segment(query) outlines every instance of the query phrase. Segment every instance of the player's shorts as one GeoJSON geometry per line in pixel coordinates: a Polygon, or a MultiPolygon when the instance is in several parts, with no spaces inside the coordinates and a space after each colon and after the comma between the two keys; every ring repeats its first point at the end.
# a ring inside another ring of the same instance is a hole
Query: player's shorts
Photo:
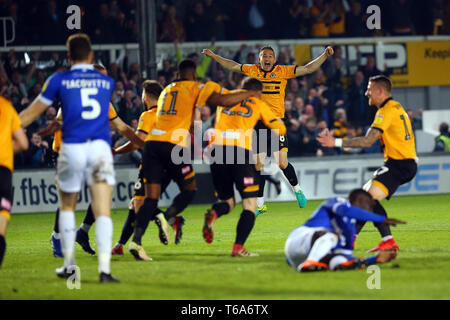
{"type": "MultiPolygon", "coordinates": [[[[144,177],[143,168],[142,170],[142,165],[140,165],[139,170],[138,178],[134,186],[134,190],[133,199],[136,200],[145,200],[145,184],[147,180],[144,177]]],[[[161,187],[161,194],[165,190],[170,183],[171,179],[170,178],[167,174],[163,176],[163,179],[161,187]]]]}
{"type": "Polygon", "coordinates": [[[286,241],[285,246],[285,254],[287,262],[290,266],[296,269],[299,265],[305,261],[308,256],[314,241],[313,237],[316,232],[327,232],[327,230],[323,228],[319,227],[315,228],[303,226],[300,226],[291,232],[286,241]]]}
{"type": "Polygon", "coordinates": [[[85,182],[89,186],[97,182],[105,182],[110,185],[115,185],[115,174],[113,164],[113,158],[109,144],[105,141],[100,139],[81,143],[62,143],[58,159],[57,168],[57,180],[60,190],[67,193],[75,193],[80,191],[85,182]]]}
{"type": "Polygon", "coordinates": [[[371,182],[371,184],[375,185],[382,189],[387,195],[388,200],[394,194],[398,187],[410,181],[415,177],[417,170],[417,164],[414,159],[396,160],[392,159],[388,159],[383,166],[378,169],[374,172],[374,177],[371,182]]]}
{"type": "Polygon", "coordinates": [[[288,140],[286,135],[282,136],[276,135],[272,130],[268,128],[259,120],[255,127],[256,137],[253,141],[253,148],[254,153],[258,154],[263,152],[267,154],[267,156],[271,156],[273,152],[282,151],[288,152],[288,140]]]}
{"type": "Polygon", "coordinates": [[[236,147],[227,147],[215,146],[211,154],[214,158],[215,162],[210,166],[214,188],[220,200],[226,200],[234,197],[234,184],[240,194],[242,199],[257,197],[259,189],[259,173],[257,172],[253,163],[253,158],[252,153],[248,150],[236,147]],[[223,153],[223,157],[219,156],[217,148],[220,148],[223,153]],[[238,162],[238,156],[241,161],[238,162]],[[243,155],[240,157],[237,155],[243,155]]]}
{"type": "Polygon", "coordinates": [[[186,155],[190,155],[189,150],[168,142],[152,141],[147,141],[145,144],[142,163],[143,167],[143,175],[146,181],[146,183],[163,185],[167,178],[174,180],[178,185],[181,188],[195,180],[195,172],[191,163],[190,157],[184,158],[186,155]]]}
{"type": "Polygon", "coordinates": [[[0,215],[4,216],[9,222],[10,219],[10,213],[12,205],[12,173],[7,167],[0,166],[0,215]]]}

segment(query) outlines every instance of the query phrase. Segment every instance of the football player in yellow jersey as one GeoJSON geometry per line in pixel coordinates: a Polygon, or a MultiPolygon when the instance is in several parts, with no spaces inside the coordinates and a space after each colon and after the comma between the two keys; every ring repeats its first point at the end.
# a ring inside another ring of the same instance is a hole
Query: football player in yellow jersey
{"type": "MultiPolygon", "coordinates": [[[[206,56],[210,57],[230,71],[242,73],[246,75],[260,80],[263,84],[262,100],[269,105],[276,116],[283,119],[285,110],[284,103],[284,98],[287,79],[293,78],[314,72],[326,61],[327,57],[333,55],[333,49],[329,47],[318,57],[304,66],[290,65],[292,66],[277,65],[274,48],[267,46],[260,49],[259,56],[259,64],[249,65],[238,63],[215,54],[207,48],[201,52],[206,56]]],[[[258,158],[257,169],[261,170],[264,165],[264,158],[272,153],[280,168],[291,185],[296,196],[298,204],[302,208],[306,206],[307,200],[301,189],[293,166],[289,163],[287,155],[288,149],[288,145],[287,136],[283,135],[279,137],[278,150],[271,150],[272,142],[270,138],[271,134],[266,134],[266,139],[262,136],[257,143],[258,147],[258,158]]],[[[262,175],[258,200],[258,208],[257,215],[266,212],[267,208],[264,204],[264,190],[265,180],[262,175]]],[[[267,130],[263,124],[259,123],[256,128],[258,133],[262,130],[267,130]]]]}
{"type": "MultiPolygon", "coordinates": [[[[179,78],[167,86],[162,92],[158,100],[157,115],[154,126],[146,138],[142,162],[145,181],[145,200],[137,215],[137,225],[146,226],[153,217],[160,197],[163,178],[167,175],[179,185],[180,192],[175,198],[172,205],[165,213],[166,219],[170,220],[182,212],[193,199],[196,190],[195,175],[191,162],[188,137],[192,122],[197,99],[206,86],[196,81],[196,64],[190,60],[184,60],[179,65],[179,78]]],[[[214,93],[208,98],[208,103],[219,105],[230,106],[250,96],[254,92],[241,92],[232,94],[223,95],[214,93]]],[[[141,248],[141,240],[146,228],[137,226],[134,231],[133,239],[129,251],[139,259],[139,251],[132,248],[141,248]]]]}
{"type": "MultiPolygon", "coordinates": [[[[90,254],[94,255],[95,251],[91,246],[89,242],[89,231],[92,225],[96,221],[90,204],[87,209],[85,217],[81,225],[76,234],[76,242],[79,243],[83,250],[90,254]]],[[[143,139],[141,140],[128,125],[123,122],[118,116],[112,103],[109,104],[109,113],[108,115],[111,127],[121,135],[127,138],[137,144],[143,145],[143,139]]],[[[61,129],[62,119],[62,110],[59,108],[56,120],[51,123],[48,128],[42,130],[38,133],[43,137],[49,135],[54,134],[54,139],[52,148],[55,153],[59,153],[62,141],[62,133],[61,129]]],[[[51,239],[52,248],[54,257],[63,257],[60,244],[59,225],[59,207],[56,212],[55,223],[51,239]]],[[[106,75],[107,71],[105,67],[98,64],[93,64],[94,68],[100,72],[106,75]]]]}
{"type": "MultiPolygon", "coordinates": [[[[144,140],[153,127],[156,120],[156,116],[157,102],[163,88],[157,81],[151,80],[145,80],[142,85],[142,100],[145,110],[141,115],[136,133],[139,138],[144,140]]],[[[139,170],[138,178],[135,184],[133,198],[130,204],[128,216],[124,224],[120,238],[112,250],[113,255],[123,255],[123,247],[132,235],[134,231],[135,227],[148,227],[136,224],[136,214],[144,203],[145,198],[144,177],[141,163],[139,170]]],[[[164,213],[158,207],[154,220],[159,229],[159,237],[161,242],[166,245],[168,244],[168,228],[167,221],[164,216],[164,213]]],[[[175,232],[175,243],[178,244],[181,239],[184,221],[184,217],[176,217],[171,224],[175,232]]],[[[139,149],[139,147],[130,141],[125,144],[113,150],[113,154],[125,154],[139,149]]],[[[132,249],[138,251],[139,260],[152,260],[147,255],[144,249],[142,247],[132,249]]],[[[170,182],[168,175],[164,177],[161,188],[163,192],[170,182]]]]}
{"type": "Polygon", "coordinates": [[[243,209],[237,227],[237,233],[231,256],[236,257],[253,256],[258,254],[250,254],[243,246],[254,225],[257,206],[256,201],[259,189],[259,182],[260,174],[256,169],[252,151],[253,147],[252,139],[255,127],[258,121],[262,121],[266,127],[274,131],[279,135],[286,134],[286,128],[282,121],[276,117],[267,104],[261,100],[263,85],[259,80],[248,77],[242,83],[242,89],[256,91],[257,93],[233,106],[218,110],[220,116],[215,124],[212,142],[211,161],[211,172],[216,193],[219,199],[206,213],[203,230],[203,237],[207,243],[212,243],[214,236],[214,225],[216,220],[223,215],[228,213],[235,207],[234,184],[242,198],[243,209]]]}
{"type": "Polygon", "coordinates": [[[10,217],[13,196],[12,191],[12,175],[14,167],[14,154],[28,149],[28,139],[23,128],[21,126],[21,121],[14,107],[9,101],[0,96],[0,145],[2,149],[0,153],[0,267],[1,267],[6,248],[6,232],[10,217]]]}
{"type": "MultiPolygon", "coordinates": [[[[391,81],[387,76],[379,75],[370,78],[365,95],[369,98],[369,105],[375,105],[378,109],[373,122],[365,137],[358,137],[346,140],[335,139],[327,130],[316,139],[325,147],[368,148],[380,139],[384,152],[385,164],[374,172],[374,177],[363,188],[370,193],[375,201],[374,212],[381,215],[387,216],[386,212],[379,202],[386,198],[389,199],[401,185],[407,183],[413,179],[417,171],[417,164],[418,160],[416,152],[415,141],[410,119],[402,106],[391,97],[391,81]]],[[[383,238],[378,246],[370,251],[391,250],[398,251],[399,247],[393,239],[389,226],[382,224],[375,224],[383,238]]],[[[360,222],[357,226],[357,234],[364,224],[360,222]]]]}

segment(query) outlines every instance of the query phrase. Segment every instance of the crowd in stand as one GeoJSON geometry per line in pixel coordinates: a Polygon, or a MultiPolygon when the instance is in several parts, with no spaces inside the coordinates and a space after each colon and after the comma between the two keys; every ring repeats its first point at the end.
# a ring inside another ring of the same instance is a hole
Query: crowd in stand
{"type": "MultiPolygon", "coordinates": [[[[337,137],[348,138],[365,134],[377,109],[369,106],[365,94],[368,78],[374,75],[384,73],[389,75],[389,69],[377,70],[375,56],[368,56],[363,65],[358,57],[353,75],[347,73],[349,62],[342,56],[342,48],[334,47],[335,53],[321,68],[311,75],[289,80],[286,90],[285,101],[286,114],[284,120],[288,129],[289,149],[290,156],[323,156],[342,153],[346,154],[380,152],[380,144],[366,150],[343,150],[321,149],[316,141],[317,134],[327,127],[337,137]]],[[[66,70],[69,66],[66,56],[58,53],[31,53],[25,64],[15,51],[11,51],[2,55],[0,67],[0,94],[10,99],[19,112],[28,106],[39,94],[48,76],[55,72],[66,70]],[[38,65],[37,61],[49,61],[44,65],[38,65]],[[44,60],[41,55],[48,55],[44,60]]],[[[116,85],[112,101],[120,117],[131,127],[136,128],[139,117],[143,110],[140,85],[143,81],[138,63],[129,63],[128,54],[107,65],[109,75],[115,79],[116,85]]],[[[99,13],[94,27],[93,43],[104,42],[120,42],[123,34],[108,26],[114,25],[117,17],[124,15],[124,34],[123,39],[134,41],[129,35],[136,34],[136,27],[130,23],[135,6],[134,1],[110,1],[100,5],[95,5],[99,13]],[[111,40],[103,32],[111,32],[111,40]],[[109,24],[99,22],[103,17],[109,24]]],[[[16,167],[54,167],[55,155],[51,149],[52,137],[41,138],[36,132],[45,127],[55,118],[59,105],[55,104],[47,110],[42,117],[27,129],[31,148],[16,158],[16,167]]],[[[196,61],[198,77],[203,81],[212,80],[229,89],[238,88],[242,75],[229,72],[210,59],[194,53],[186,56],[196,61]]],[[[190,1],[158,1],[158,20],[163,24],[169,14],[178,19],[180,14],[183,21],[192,21],[190,7],[195,4],[194,11],[207,12],[208,6],[214,6],[214,12],[221,12],[220,0],[190,1]]],[[[176,65],[183,57],[176,43],[185,40],[206,40],[191,38],[205,32],[196,32],[199,26],[185,27],[180,23],[180,30],[191,30],[182,37],[159,33],[160,41],[175,41],[175,59],[165,59],[158,73],[158,80],[164,87],[176,77],[176,65]]],[[[297,14],[302,17],[316,6],[329,6],[328,15],[337,14],[339,5],[348,2],[355,13],[358,3],[351,1],[313,1],[314,5],[308,8],[309,1],[293,1],[288,11],[292,14],[293,7],[299,7],[297,14]]],[[[243,45],[232,57],[226,57],[241,63],[257,63],[258,49],[243,45]]],[[[240,14],[255,14],[255,6],[263,6],[260,0],[229,2],[233,11],[235,5],[242,6],[240,14]]],[[[208,106],[202,110],[203,132],[213,125],[216,106],[208,106]]],[[[289,20],[261,15],[263,24],[276,25],[278,31],[292,28],[288,27],[289,20]]],[[[16,12],[16,18],[21,17],[18,13],[22,1],[0,0],[0,11],[16,12]]],[[[291,50],[287,47],[277,53],[278,64],[295,64],[291,50]]],[[[227,17],[215,18],[215,22],[223,20],[223,25],[215,23],[216,27],[224,32],[224,39],[231,39],[227,36],[229,24],[228,19],[236,19],[237,13],[227,17]]],[[[35,1],[51,11],[62,6],[63,1],[35,1]]],[[[408,110],[414,129],[421,129],[420,110],[417,115],[408,110]]],[[[304,37],[319,36],[312,33],[314,23],[299,29],[304,37]]],[[[62,15],[56,13],[40,20],[45,28],[53,29],[48,20],[62,15]]],[[[138,162],[140,155],[135,153],[117,160],[138,162]]],[[[123,138],[112,132],[114,145],[125,143],[123,138]]],[[[414,1],[393,0],[388,3],[408,4],[414,1]]],[[[245,39],[251,32],[244,36],[235,30],[238,39],[245,39]]],[[[347,16],[351,11],[346,13],[345,26],[352,21],[347,16]]],[[[34,4],[30,4],[29,11],[37,10],[34,4]]],[[[272,6],[279,5],[282,1],[273,1],[272,6]]],[[[49,42],[40,37],[35,41],[49,42]]],[[[331,26],[327,21],[326,25],[331,33],[331,26]]],[[[271,38],[267,30],[264,38],[271,38]]],[[[216,34],[212,34],[217,40],[222,38],[216,34]]],[[[414,33],[421,28],[413,26],[414,33]]],[[[91,6],[86,0],[86,9],[91,6]]],[[[25,35],[30,30],[23,30],[25,35]]],[[[33,38],[31,31],[28,36],[33,38]]],[[[55,39],[52,35],[48,40],[55,39]]]]}
{"type": "MultiPolygon", "coordinates": [[[[158,41],[162,42],[185,41],[209,41],[213,37],[217,40],[288,39],[327,37],[358,37],[388,35],[417,35],[450,34],[450,2],[442,0],[270,0],[155,0],[158,41]],[[366,10],[369,5],[376,5],[381,9],[382,28],[378,30],[370,30],[365,26],[369,15],[366,10]]],[[[11,16],[16,23],[16,38],[12,45],[24,45],[63,44],[70,30],[61,27],[69,16],[66,10],[69,5],[78,5],[82,11],[81,30],[89,35],[94,43],[113,43],[136,42],[138,38],[138,27],[135,19],[138,0],[112,0],[108,1],[72,0],[0,0],[0,17],[11,16]]]]}

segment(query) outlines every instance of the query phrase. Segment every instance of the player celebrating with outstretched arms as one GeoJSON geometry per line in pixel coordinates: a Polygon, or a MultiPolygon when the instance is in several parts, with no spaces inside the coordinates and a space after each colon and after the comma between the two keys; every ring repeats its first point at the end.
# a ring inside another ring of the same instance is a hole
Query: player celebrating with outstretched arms
{"type": "MultiPolygon", "coordinates": [[[[210,57],[227,69],[234,72],[238,72],[257,79],[263,83],[262,100],[268,104],[272,111],[278,118],[283,119],[285,111],[284,102],[285,90],[288,79],[297,77],[314,72],[326,61],[327,57],[333,55],[333,49],[329,47],[317,58],[303,66],[290,65],[290,66],[276,64],[275,52],[272,47],[267,46],[260,49],[259,56],[259,64],[248,65],[239,63],[222,57],[214,53],[210,49],[205,49],[201,52],[206,56],[210,57]]],[[[256,150],[258,154],[257,171],[261,170],[264,164],[264,158],[272,153],[280,168],[291,185],[296,196],[298,204],[302,208],[306,206],[307,200],[301,189],[293,166],[288,161],[287,153],[288,151],[288,143],[286,134],[279,136],[278,150],[270,150],[271,143],[271,136],[270,132],[264,124],[259,122],[256,128],[258,140],[266,139],[266,141],[257,141],[257,145],[260,150],[256,150]],[[265,129],[266,137],[258,135],[265,129]]],[[[262,175],[260,183],[260,188],[258,194],[258,206],[257,215],[266,212],[267,208],[264,204],[264,190],[265,180],[262,175]]]]}
{"type": "MultiPolygon", "coordinates": [[[[370,78],[365,95],[369,98],[369,105],[375,105],[378,109],[375,118],[365,137],[358,137],[346,140],[335,139],[327,129],[316,139],[325,147],[367,148],[371,146],[380,138],[384,153],[385,163],[374,174],[374,178],[367,183],[363,188],[369,192],[375,201],[374,212],[387,217],[386,211],[380,203],[385,198],[390,199],[400,185],[407,183],[413,179],[417,171],[417,164],[418,160],[415,145],[415,139],[409,117],[403,107],[391,97],[391,82],[387,76],[379,75],[370,78]]],[[[383,239],[376,248],[369,250],[373,252],[384,250],[400,250],[392,235],[389,226],[385,224],[375,223],[383,239]]],[[[361,222],[356,225],[358,234],[365,222],[361,222]]]]}
{"type": "Polygon", "coordinates": [[[72,276],[76,272],[74,249],[76,228],[74,213],[79,193],[85,181],[89,187],[92,199],[91,205],[96,219],[96,237],[98,249],[98,255],[100,282],[115,282],[119,281],[110,274],[110,264],[113,227],[110,212],[113,188],[115,177],[111,147],[111,136],[108,116],[110,99],[114,88],[114,80],[94,69],[91,63],[94,55],[89,37],[84,34],[74,34],[67,39],[68,55],[73,67],[69,71],[54,74],[45,83],[41,94],[35,99],[31,105],[20,114],[24,127],[28,126],[36,118],[56,99],[61,99],[63,120],[62,127],[62,143],[57,165],[57,175],[60,197],[60,223],[61,241],[64,258],[64,266],[55,270],[58,276],[64,278],[72,276]]]}

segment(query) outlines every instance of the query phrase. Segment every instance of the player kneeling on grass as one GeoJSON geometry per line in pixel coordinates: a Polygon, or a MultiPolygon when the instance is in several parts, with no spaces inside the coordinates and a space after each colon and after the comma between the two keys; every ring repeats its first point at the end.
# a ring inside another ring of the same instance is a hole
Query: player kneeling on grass
{"type": "Polygon", "coordinates": [[[394,250],[381,251],[377,256],[365,258],[353,258],[353,246],[352,242],[356,231],[356,221],[371,221],[388,225],[405,224],[405,222],[372,213],[374,202],[370,194],[362,189],[356,189],[350,192],[348,202],[345,198],[334,197],[325,202],[316,210],[305,224],[295,229],[289,236],[285,245],[285,254],[289,265],[300,272],[304,272],[328,270],[345,270],[360,269],[372,264],[388,262],[395,258],[398,253],[394,250]]]}

